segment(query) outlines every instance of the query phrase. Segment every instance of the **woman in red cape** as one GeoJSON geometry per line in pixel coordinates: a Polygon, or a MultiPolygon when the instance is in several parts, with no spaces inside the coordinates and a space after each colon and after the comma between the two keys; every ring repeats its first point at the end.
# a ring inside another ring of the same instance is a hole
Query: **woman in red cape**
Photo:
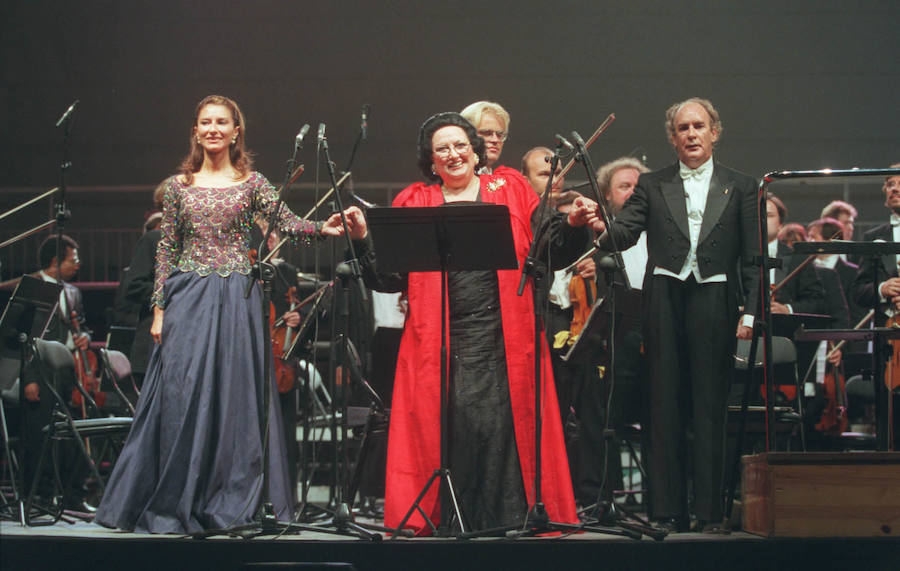
{"type": "MultiPolygon", "coordinates": [[[[449,466],[467,531],[522,523],[534,501],[535,456],[534,379],[534,302],[530,282],[521,297],[517,293],[521,270],[449,272],[448,277],[448,330],[450,353],[450,435],[449,466]]],[[[351,208],[350,225],[367,286],[380,291],[405,291],[410,305],[397,361],[389,435],[386,483],[385,525],[397,527],[440,463],[440,421],[441,272],[414,272],[407,275],[377,273],[377,254],[366,239],[368,230],[361,212],[351,208]]],[[[395,198],[393,207],[439,206],[453,202],[478,202],[502,204],[508,206],[516,256],[522,266],[532,240],[532,217],[540,200],[522,176],[509,169],[499,169],[496,174],[476,176],[475,171],[484,158],[484,143],[470,123],[456,113],[440,113],[425,121],[419,135],[419,167],[434,184],[414,183],[395,198]]],[[[548,348],[541,334],[542,422],[542,499],[551,520],[576,524],[577,518],[548,348]]],[[[585,224],[591,221],[594,203],[584,198],[567,218],[558,215],[550,221],[551,256],[560,266],[572,261],[585,241],[585,224]]],[[[435,526],[441,521],[437,481],[419,504],[435,526]]],[[[406,524],[423,536],[432,532],[428,523],[417,510],[406,524]]]]}

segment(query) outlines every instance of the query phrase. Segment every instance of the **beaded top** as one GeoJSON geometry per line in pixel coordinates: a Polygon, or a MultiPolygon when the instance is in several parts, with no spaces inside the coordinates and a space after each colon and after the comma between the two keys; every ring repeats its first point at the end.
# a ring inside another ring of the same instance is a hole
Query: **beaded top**
{"type": "MultiPolygon", "coordinates": [[[[249,274],[251,266],[248,254],[250,248],[251,228],[257,214],[270,215],[277,203],[277,190],[263,175],[254,171],[247,180],[236,185],[222,188],[207,188],[183,184],[175,175],[165,181],[164,206],[160,229],[162,235],[157,247],[155,281],[151,304],[163,308],[165,304],[163,286],[166,278],[176,271],[195,272],[204,276],[216,273],[224,277],[233,272],[249,274]]],[[[283,204],[275,226],[296,240],[311,242],[317,232],[317,225],[297,216],[283,204]]]]}

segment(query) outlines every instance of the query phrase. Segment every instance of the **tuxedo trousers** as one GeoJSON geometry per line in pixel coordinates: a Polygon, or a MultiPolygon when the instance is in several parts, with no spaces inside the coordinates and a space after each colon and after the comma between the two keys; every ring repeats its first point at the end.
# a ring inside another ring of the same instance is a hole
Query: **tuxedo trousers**
{"type": "Polygon", "coordinates": [[[647,461],[650,499],[650,515],[655,518],[686,518],[688,514],[688,475],[693,483],[693,512],[701,521],[720,522],[723,516],[723,489],[727,400],[733,369],[737,308],[726,283],[698,284],[692,275],[684,282],[671,277],[655,275],[648,278],[649,288],[645,287],[643,325],[649,384],[649,429],[646,440],[649,449],[647,461]]]}

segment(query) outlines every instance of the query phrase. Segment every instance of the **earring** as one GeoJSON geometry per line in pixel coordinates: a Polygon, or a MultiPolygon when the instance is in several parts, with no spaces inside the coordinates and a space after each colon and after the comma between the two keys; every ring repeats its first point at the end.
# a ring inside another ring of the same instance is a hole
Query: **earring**
{"type": "Polygon", "coordinates": [[[201,140],[199,136],[197,138],[196,136],[196,141],[199,146],[201,144],[201,140]]]}
{"type": "Polygon", "coordinates": [[[234,136],[232,140],[231,139],[231,144],[234,145],[236,143],[237,137],[238,136],[234,136]]]}
{"type": "Polygon", "coordinates": [[[433,164],[432,163],[431,170],[432,174],[436,174],[436,172],[433,164]]]}

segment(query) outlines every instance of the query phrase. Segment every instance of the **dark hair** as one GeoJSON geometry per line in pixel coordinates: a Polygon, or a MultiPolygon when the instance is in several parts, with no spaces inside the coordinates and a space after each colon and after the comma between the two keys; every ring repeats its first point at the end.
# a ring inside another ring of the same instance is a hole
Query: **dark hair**
{"type": "Polygon", "coordinates": [[[233,167],[238,173],[240,178],[244,177],[251,171],[253,166],[252,153],[245,148],[246,123],[243,115],[236,102],[224,96],[218,95],[210,95],[203,98],[196,107],[190,134],[190,152],[182,161],[178,170],[188,184],[192,184],[194,173],[198,172],[202,165],[204,157],[204,151],[198,142],[194,131],[201,111],[208,105],[222,105],[230,110],[235,125],[238,129],[235,143],[229,146],[229,156],[233,167]]]}
{"type": "Polygon", "coordinates": [[[844,226],[841,222],[834,218],[829,217],[825,217],[811,222],[808,226],[808,231],[818,227],[820,233],[825,241],[830,241],[834,239],[839,239],[843,236],[844,230],[844,226]]]}
{"type": "Polygon", "coordinates": [[[775,206],[779,217],[779,221],[782,225],[787,217],[788,211],[782,200],[770,192],[767,192],[766,196],[766,200],[771,201],[775,206]]]}
{"type": "Polygon", "coordinates": [[[433,161],[432,139],[435,132],[443,127],[452,125],[460,127],[465,131],[473,150],[478,158],[475,167],[485,164],[485,149],[484,140],[478,135],[475,127],[459,113],[453,112],[441,112],[430,117],[421,125],[418,140],[418,167],[428,181],[441,181],[440,177],[432,171],[433,161]]]}
{"type": "Polygon", "coordinates": [[[794,243],[807,241],[807,234],[802,224],[796,223],[788,223],[783,226],[778,233],[777,239],[792,247],[794,243]]]}
{"type": "MultiPolygon", "coordinates": [[[[56,235],[51,235],[40,244],[38,252],[38,260],[41,270],[50,268],[54,258],[56,257],[56,235]]],[[[63,250],[62,261],[68,257],[69,250],[77,249],[78,245],[76,241],[67,235],[62,235],[61,243],[63,250]]]]}

